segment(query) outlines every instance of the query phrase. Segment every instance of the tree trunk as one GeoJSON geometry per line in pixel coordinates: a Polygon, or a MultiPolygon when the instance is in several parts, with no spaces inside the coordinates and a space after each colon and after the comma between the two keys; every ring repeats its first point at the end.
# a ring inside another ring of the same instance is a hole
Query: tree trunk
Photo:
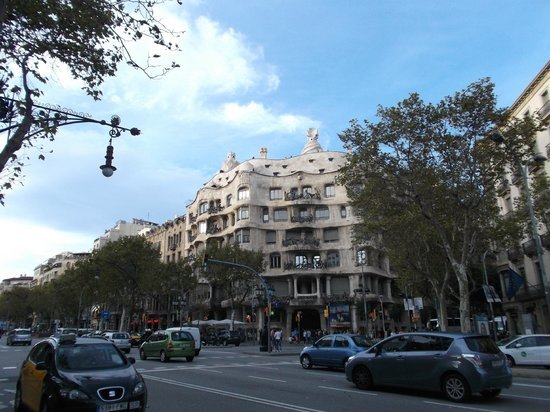
{"type": "Polygon", "coordinates": [[[119,327],[119,332],[125,331],[126,329],[125,322],[126,324],[126,311],[127,313],[126,307],[127,306],[123,305],[122,310],[121,319],[119,327]]]}

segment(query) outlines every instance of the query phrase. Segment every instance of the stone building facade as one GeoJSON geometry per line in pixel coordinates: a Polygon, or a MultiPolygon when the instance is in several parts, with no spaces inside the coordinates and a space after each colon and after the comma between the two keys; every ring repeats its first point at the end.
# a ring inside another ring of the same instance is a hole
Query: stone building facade
{"type": "MultiPolygon", "coordinates": [[[[518,240],[518,246],[499,254],[498,260],[504,312],[507,316],[510,333],[517,334],[550,332],[550,314],[545,293],[550,293],[548,287],[550,267],[550,235],[548,231],[548,221],[539,220],[537,228],[542,244],[542,254],[544,270],[541,269],[535,241],[530,237],[518,240]],[[509,297],[508,293],[510,285],[510,267],[517,271],[523,279],[523,283],[514,296],[509,297]]],[[[538,116],[548,124],[550,117],[550,60],[529,84],[509,109],[513,117],[520,118],[526,115],[538,116]]],[[[518,168],[510,167],[510,171],[502,180],[499,190],[498,203],[502,214],[505,215],[515,207],[514,202],[523,192],[523,182],[522,176],[518,168]]],[[[550,129],[547,127],[537,134],[534,152],[547,157],[543,163],[532,163],[527,169],[529,180],[538,175],[548,175],[550,171],[550,129]]]]}
{"type": "MultiPolygon", "coordinates": [[[[357,220],[349,204],[345,188],[336,182],[339,171],[346,161],[344,152],[323,151],[318,141],[317,129],[308,129],[306,145],[299,155],[283,159],[269,159],[267,149],[262,148],[259,157],[239,163],[234,153],[229,153],[218,172],[197,193],[196,197],[186,208],[186,215],[161,225],[148,235],[148,239],[159,247],[164,261],[194,258],[203,252],[210,241],[225,244],[238,243],[242,248],[262,251],[265,257],[266,269],[262,275],[270,286],[272,294],[271,326],[283,328],[287,338],[292,330],[367,331],[372,334],[379,334],[394,326],[388,315],[394,302],[391,285],[393,277],[387,257],[369,241],[357,248],[352,242],[352,229],[357,220]],[[382,306],[384,310],[384,325],[380,314],[382,306]],[[365,317],[365,306],[372,317],[365,317]]],[[[209,317],[219,319],[229,316],[221,295],[210,286],[203,284],[195,298],[202,299],[209,307],[209,317]]],[[[265,309],[259,299],[252,299],[239,310],[238,320],[255,323],[259,327],[265,323],[265,309]]]]}

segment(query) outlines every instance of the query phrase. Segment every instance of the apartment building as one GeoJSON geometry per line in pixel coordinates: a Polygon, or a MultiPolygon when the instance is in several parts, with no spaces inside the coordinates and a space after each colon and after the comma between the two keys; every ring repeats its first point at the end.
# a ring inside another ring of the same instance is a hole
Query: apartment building
{"type": "MultiPolygon", "coordinates": [[[[368,329],[370,333],[375,334],[394,326],[388,314],[394,302],[391,290],[392,278],[388,259],[371,241],[357,248],[352,242],[352,227],[358,221],[349,204],[345,188],[336,182],[339,171],[346,161],[344,152],[323,151],[318,141],[318,129],[308,129],[306,143],[300,154],[283,159],[270,159],[266,148],[260,149],[260,157],[238,162],[234,153],[229,153],[218,171],[197,193],[196,197],[186,208],[186,215],[161,225],[148,235],[148,239],[159,247],[164,261],[192,259],[202,253],[210,241],[225,244],[238,243],[242,248],[263,251],[267,268],[263,274],[272,291],[272,307],[271,326],[282,327],[288,337],[292,330],[343,330],[356,331],[368,329]],[[368,313],[379,313],[372,318],[364,316],[365,305],[368,313]],[[384,307],[384,326],[379,312],[384,307]]],[[[227,305],[220,293],[204,283],[198,295],[209,304],[209,317],[220,319],[228,316],[227,305]]],[[[238,320],[245,321],[253,320],[259,326],[264,324],[265,314],[260,301],[252,299],[240,309],[238,320]]]]}
{"type": "Polygon", "coordinates": [[[74,266],[77,261],[89,258],[91,254],[86,252],[77,253],[69,252],[62,252],[48,259],[34,268],[34,278],[33,285],[43,285],[48,283],[62,275],[66,271],[74,266]]]}
{"type": "Polygon", "coordinates": [[[19,277],[15,277],[3,279],[0,283],[0,294],[8,291],[16,287],[23,287],[30,288],[34,277],[30,276],[20,275],[19,277]]]}
{"type": "Polygon", "coordinates": [[[115,241],[123,237],[128,236],[144,235],[159,224],[140,219],[133,218],[131,221],[119,220],[112,228],[105,230],[105,233],[101,236],[94,240],[93,250],[97,250],[101,248],[110,241],[115,241]]]}
{"type": "MultiPolygon", "coordinates": [[[[539,254],[535,240],[530,236],[517,242],[518,246],[500,254],[498,259],[503,299],[503,309],[507,317],[511,333],[516,334],[550,332],[550,315],[548,305],[548,288],[550,265],[550,235],[548,231],[548,222],[534,218],[543,248],[539,254]],[[514,277],[508,268],[513,268],[522,278],[515,278],[519,288],[516,293],[512,296],[514,277]],[[539,258],[540,254],[542,258],[542,263],[539,258]]],[[[539,116],[548,123],[550,119],[550,60],[528,85],[510,108],[511,115],[518,118],[528,115],[539,116]]],[[[498,203],[502,214],[506,214],[514,208],[514,201],[522,194],[528,193],[523,189],[523,179],[519,169],[511,167],[509,173],[503,177],[503,183],[499,188],[498,203]]],[[[546,129],[537,133],[535,152],[538,156],[543,155],[547,159],[542,163],[532,163],[525,169],[530,183],[536,175],[547,175],[550,171],[550,129],[546,129]]]]}

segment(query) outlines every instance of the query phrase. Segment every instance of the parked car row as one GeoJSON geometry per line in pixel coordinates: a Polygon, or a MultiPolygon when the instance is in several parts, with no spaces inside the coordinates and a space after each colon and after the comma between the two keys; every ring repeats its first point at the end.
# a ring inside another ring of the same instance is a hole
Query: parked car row
{"type": "Polygon", "coordinates": [[[493,398],[499,395],[502,389],[511,387],[512,381],[511,365],[506,356],[488,335],[435,332],[416,332],[414,333],[401,333],[387,338],[369,347],[368,341],[355,335],[337,334],[324,336],[312,345],[303,349],[300,355],[300,362],[303,368],[308,369],[314,366],[324,366],[336,368],[344,368],[347,379],[361,389],[370,389],[376,386],[391,386],[427,390],[440,391],[452,402],[467,402],[473,393],[478,393],[487,398],[493,398]]]}
{"type": "Polygon", "coordinates": [[[221,345],[226,346],[230,344],[234,344],[235,346],[239,346],[241,342],[241,334],[237,331],[230,331],[225,329],[217,331],[212,330],[205,334],[201,336],[201,340],[204,345],[212,345],[217,346],[221,345]]]}

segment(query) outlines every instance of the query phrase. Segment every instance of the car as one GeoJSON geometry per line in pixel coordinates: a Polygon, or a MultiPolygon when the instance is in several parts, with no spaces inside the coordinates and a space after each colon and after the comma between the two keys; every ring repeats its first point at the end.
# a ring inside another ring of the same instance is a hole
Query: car
{"type": "Polygon", "coordinates": [[[550,334],[530,334],[528,335],[521,335],[507,338],[497,342],[500,349],[507,357],[511,366],[520,365],[534,365],[543,366],[550,370],[550,334]]]}
{"type": "Polygon", "coordinates": [[[107,339],[111,341],[120,349],[127,354],[131,352],[131,339],[129,334],[125,332],[107,332],[103,334],[107,339]]]}
{"type": "Polygon", "coordinates": [[[139,411],[145,412],[147,404],[147,389],[143,378],[134,367],[135,359],[124,355],[112,342],[94,338],[82,338],[72,334],[66,334],[58,337],[49,337],[35,344],[22,364],[16,386],[14,405],[14,411],[30,410],[34,412],[59,411],[90,411],[99,412],[121,410],[139,411]]]}
{"type": "Polygon", "coordinates": [[[168,328],[167,331],[175,331],[182,330],[188,332],[193,336],[195,343],[195,356],[199,356],[200,351],[202,347],[202,344],[200,331],[198,327],[186,326],[182,326],[178,327],[168,328]]]}
{"type": "Polygon", "coordinates": [[[218,331],[217,336],[218,341],[221,345],[226,346],[229,344],[233,344],[238,347],[240,345],[241,341],[241,337],[239,332],[237,331],[222,330],[218,331]]]}
{"type": "Polygon", "coordinates": [[[152,357],[159,358],[161,362],[167,362],[172,358],[181,357],[185,357],[188,362],[192,362],[195,355],[195,342],[193,337],[189,332],[178,330],[169,331],[165,330],[160,330],[153,332],[146,341],[141,344],[140,349],[140,357],[142,361],[152,357]]]}
{"type": "Polygon", "coordinates": [[[299,359],[301,364],[304,369],[310,369],[314,366],[321,366],[339,368],[344,368],[345,364],[349,357],[367,349],[371,346],[371,342],[365,336],[349,334],[330,334],[322,337],[316,341],[313,345],[307,346],[301,351],[299,359]]]}
{"type": "Polygon", "coordinates": [[[218,336],[216,332],[213,331],[209,331],[204,334],[201,334],[201,343],[204,345],[213,345],[218,346],[219,344],[218,336]]]}
{"type": "Polygon", "coordinates": [[[473,393],[479,393],[486,398],[496,398],[504,388],[509,388],[512,384],[512,372],[504,354],[499,349],[495,342],[488,335],[438,332],[412,332],[398,334],[384,339],[367,350],[349,358],[345,366],[346,379],[361,389],[369,389],[376,385],[391,386],[442,392],[449,401],[464,402],[468,401],[473,393]]]}
{"type": "Polygon", "coordinates": [[[142,337],[140,333],[136,332],[131,332],[130,335],[130,342],[132,347],[137,346],[135,347],[139,347],[141,345],[142,341],[142,337]]]}
{"type": "Polygon", "coordinates": [[[21,344],[22,345],[32,345],[32,333],[30,329],[26,329],[18,328],[19,329],[14,329],[9,332],[6,338],[6,345],[10,346],[11,345],[21,344]]]}

